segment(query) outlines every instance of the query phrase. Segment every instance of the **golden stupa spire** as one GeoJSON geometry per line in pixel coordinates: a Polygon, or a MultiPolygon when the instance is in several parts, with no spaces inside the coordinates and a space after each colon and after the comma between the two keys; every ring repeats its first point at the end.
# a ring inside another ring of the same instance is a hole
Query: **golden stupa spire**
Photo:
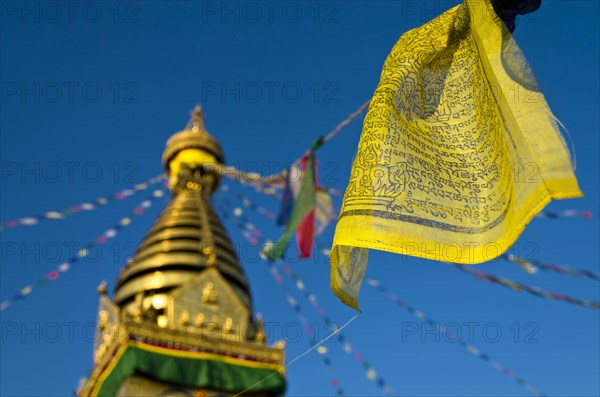
{"type": "Polygon", "coordinates": [[[221,166],[224,162],[224,155],[219,143],[205,128],[203,110],[199,105],[194,108],[185,129],[175,134],[168,141],[162,157],[163,166],[169,176],[169,185],[174,194],[186,189],[202,190],[204,197],[208,196],[214,192],[220,181],[220,176],[214,166],[221,166]],[[196,180],[188,180],[192,169],[196,170],[196,180]]]}
{"type": "Polygon", "coordinates": [[[283,349],[281,345],[267,347],[262,321],[254,321],[252,313],[252,301],[248,283],[231,241],[209,199],[220,183],[220,177],[215,168],[224,164],[223,152],[217,140],[205,130],[202,107],[196,106],[185,129],[175,134],[167,141],[162,160],[173,196],[139,245],[135,254],[119,274],[113,300],[107,295],[105,283],[99,287],[100,296],[99,325],[95,348],[96,369],[80,391],[81,396],[112,395],[119,397],[129,396],[164,395],[176,388],[197,395],[213,395],[210,391],[232,395],[252,390],[249,395],[280,396],[285,390],[283,349]]]}
{"type": "Polygon", "coordinates": [[[174,196],[140,245],[132,260],[122,271],[118,281],[114,300],[119,304],[132,302],[137,294],[151,295],[154,290],[162,290],[180,285],[195,274],[213,266],[232,284],[246,306],[251,309],[251,300],[247,282],[232,245],[218,217],[207,199],[219,186],[220,176],[212,165],[223,165],[223,152],[217,140],[205,130],[202,108],[197,105],[192,112],[185,129],[175,134],[167,141],[162,160],[169,177],[169,185],[174,196]]]}

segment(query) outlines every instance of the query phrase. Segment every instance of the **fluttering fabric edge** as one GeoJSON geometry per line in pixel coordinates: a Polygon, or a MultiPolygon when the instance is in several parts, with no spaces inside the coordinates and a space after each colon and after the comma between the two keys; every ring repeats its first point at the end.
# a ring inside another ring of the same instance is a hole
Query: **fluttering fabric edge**
{"type": "Polygon", "coordinates": [[[367,266],[368,262],[368,246],[364,246],[358,245],[354,246],[334,245],[330,255],[330,287],[332,291],[342,302],[348,306],[360,311],[358,304],[358,297],[367,266]]]}
{"type": "Polygon", "coordinates": [[[499,90],[491,89],[500,108],[507,108],[511,111],[502,113],[503,121],[508,125],[508,129],[520,131],[527,149],[537,148],[536,139],[539,132],[549,135],[543,144],[548,146],[543,153],[533,153],[537,169],[541,174],[541,179],[547,187],[549,196],[554,199],[576,198],[583,195],[579,189],[565,140],[545,99],[526,59],[515,40],[502,21],[496,14],[489,0],[465,0],[464,4],[475,22],[471,24],[471,30],[478,51],[483,54],[480,58],[487,80],[493,88],[498,86],[499,90]],[[483,16],[477,14],[483,12],[483,16]]]}

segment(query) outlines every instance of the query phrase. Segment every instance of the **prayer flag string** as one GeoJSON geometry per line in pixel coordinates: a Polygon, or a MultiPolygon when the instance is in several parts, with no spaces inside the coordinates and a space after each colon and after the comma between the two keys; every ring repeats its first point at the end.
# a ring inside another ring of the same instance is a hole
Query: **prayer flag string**
{"type": "MultiPolygon", "coordinates": [[[[390,386],[386,386],[386,380],[379,375],[375,369],[364,357],[347,339],[341,332],[338,336],[343,348],[344,352],[354,357],[356,361],[358,361],[365,370],[367,379],[372,381],[376,381],[377,386],[383,389],[383,392],[387,395],[393,395],[393,390],[390,386]]],[[[277,261],[276,265],[282,268],[284,273],[288,275],[296,287],[311,304],[315,310],[323,319],[326,324],[333,327],[338,327],[325,312],[322,306],[320,306],[316,294],[309,292],[306,288],[306,284],[301,278],[298,273],[294,272],[289,265],[277,261]]]]}
{"type": "MultiPolygon", "coordinates": [[[[234,180],[244,187],[250,188],[256,192],[265,194],[267,196],[272,198],[277,201],[281,200],[282,196],[277,189],[280,187],[274,187],[266,185],[248,183],[243,180],[234,180]]],[[[230,186],[223,184],[220,189],[226,193],[230,186]]]]}
{"type": "Polygon", "coordinates": [[[63,219],[67,216],[86,211],[91,211],[106,205],[111,201],[124,199],[145,190],[149,187],[158,183],[163,182],[166,178],[165,174],[161,174],[135,186],[120,191],[111,195],[104,197],[100,197],[94,200],[71,206],[62,210],[52,211],[48,211],[40,215],[25,217],[19,219],[7,221],[0,224],[0,232],[2,232],[7,228],[13,228],[21,226],[31,226],[39,224],[40,221],[47,220],[59,220],[63,219]]]}
{"type": "Polygon", "coordinates": [[[143,201],[127,216],[119,220],[119,222],[112,227],[108,229],[93,241],[86,244],[72,257],[67,261],[57,266],[36,282],[26,285],[10,299],[5,300],[0,303],[0,311],[3,311],[16,302],[28,297],[36,286],[43,287],[50,281],[54,281],[59,278],[61,273],[65,273],[70,270],[72,265],[84,258],[89,254],[89,250],[95,246],[104,244],[115,237],[122,229],[130,225],[133,218],[137,217],[145,213],[147,209],[151,207],[156,199],[164,196],[164,191],[161,189],[156,189],[149,198],[143,201]]]}
{"type": "MultiPolygon", "coordinates": [[[[256,204],[247,196],[238,191],[234,186],[230,185],[223,184],[220,188],[222,192],[229,194],[230,193],[237,199],[241,202],[243,206],[251,210],[256,212],[270,220],[275,220],[276,214],[272,211],[266,208],[256,204]]],[[[320,186],[317,189],[329,194],[335,194],[335,189],[328,188],[320,186]]],[[[333,208],[332,213],[336,216],[338,212],[336,208],[333,208]]],[[[281,201],[281,197],[278,196],[277,199],[281,201]]]]}
{"type": "Polygon", "coordinates": [[[243,204],[243,206],[252,210],[266,217],[270,220],[275,220],[276,214],[272,211],[269,210],[264,207],[258,205],[251,201],[248,197],[243,195],[236,189],[231,186],[223,184],[220,188],[222,192],[226,193],[230,193],[243,204]]]}
{"type": "Polygon", "coordinates": [[[524,291],[537,297],[555,300],[595,310],[600,310],[600,305],[598,302],[591,300],[587,301],[578,299],[567,295],[546,291],[534,286],[531,286],[513,281],[502,277],[492,275],[465,265],[455,264],[450,264],[453,266],[469,274],[479,280],[485,280],[493,284],[498,284],[518,292],[522,292],[524,291]]]}
{"type": "Polygon", "coordinates": [[[595,272],[585,269],[578,269],[567,266],[544,263],[538,260],[534,259],[527,260],[516,256],[512,254],[505,254],[500,257],[510,262],[514,263],[523,268],[530,274],[536,273],[538,269],[549,272],[553,272],[562,275],[568,275],[579,278],[586,278],[597,281],[600,281],[600,273],[595,272]]]}
{"type": "Polygon", "coordinates": [[[414,317],[435,328],[437,332],[448,337],[448,339],[456,341],[459,345],[473,355],[488,363],[492,367],[517,383],[533,395],[540,396],[545,396],[537,388],[524,379],[518,376],[511,370],[478,349],[478,348],[462,339],[457,335],[448,330],[448,328],[429,317],[423,312],[416,309],[405,302],[395,294],[391,292],[376,279],[367,278],[365,283],[387,296],[390,300],[398,305],[414,317]]]}
{"type": "MultiPolygon", "coordinates": [[[[292,308],[299,318],[300,322],[309,335],[313,337],[311,341],[311,346],[315,344],[314,335],[314,330],[310,325],[303,313],[302,309],[298,302],[289,292],[283,284],[283,279],[275,267],[271,263],[267,261],[270,273],[276,282],[283,291],[287,302],[292,308]]],[[[244,219],[244,223],[240,222],[231,221],[230,214],[220,204],[218,207],[221,212],[224,219],[230,220],[240,231],[246,240],[253,245],[258,245],[258,238],[262,237],[262,234],[253,224],[244,219]]],[[[322,363],[327,367],[331,377],[331,384],[336,390],[336,394],[340,396],[345,393],[337,377],[334,376],[334,371],[332,361],[327,355],[328,349],[323,346],[319,346],[316,351],[322,356],[322,363]]],[[[229,206],[231,205],[227,199],[222,200],[229,206]]],[[[237,211],[235,216],[241,216],[241,212],[237,211]]]]}
{"type": "MultiPolygon", "coordinates": [[[[314,330],[305,316],[301,307],[297,300],[291,294],[284,285],[282,277],[274,266],[269,266],[270,270],[270,273],[275,281],[280,287],[286,297],[286,300],[298,317],[302,325],[306,331],[311,337],[310,344],[311,347],[316,344],[314,330]]],[[[324,346],[319,346],[316,350],[321,357],[322,363],[326,366],[331,379],[331,386],[335,389],[338,396],[341,396],[345,394],[345,390],[341,387],[339,379],[335,376],[332,361],[328,354],[328,349],[324,346]]]]}
{"type": "MultiPolygon", "coordinates": [[[[276,186],[281,187],[284,180],[284,170],[281,173],[269,176],[262,176],[257,173],[249,173],[239,170],[232,166],[225,166],[223,167],[216,167],[216,170],[223,176],[241,183],[245,184],[261,186],[276,186]]],[[[308,155],[311,151],[319,148],[324,144],[328,142],[332,139],[369,107],[370,99],[364,103],[344,120],[337,125],[333,130],[323,137],[317,138],[318,146],[313,144],[313,148],[309,149],[299,158],[294,163],[299,162],[304,156],[308,155]]]]}
{"type": "Polygon", "coordinates": [[[569,209],[570,210],[556,211],[543,211],[537,214],[535,218],[557,219],[562,218],[578,218],[580,217],[588,220],[599,217],[599,213],[593,213],[590,211],[585,210],[569,209]]]}
{"type": "MultiPolygon", "coordinates": [[[[262,232],[251,222],[243,215],[243,211],[239,207],[234,209],[229,199],[223,198],[222,201],[233,213],[228,212],[223,206],[218,207],[221,212],[222,217],[230,222],[238,228],[249,243],[258,247],[262,251],[264,246],[268,243],[264,240],[262,232]],[[232,215],[239,220],[233,219],[232,215]]],[[[386,395],[393,395],[393,389],[387,383],[385,379],[378,375],[376,370],[352,344],[348,340],[341,332],[338,335],[339,340],[343,343],[343,349],[345,353],[354,357],[361,365],[366,372],[367,380],[375,381],[377,386],[381,388],[386,395]]],[[[283,265],[279,260],[274,263],[283,268],[284,273],[289,276],[295,286],[311,304],[315,310],[323,319],[327,325],[335,327],[337,326],[325,313],[324,309],[319,305],[316,295],[310,292],[306,289],[305,284],[297,273],[291,271],[291,268],[287,265],[283,265]]],[[[275,269],[273,262],[268,261],[265,255],[261,257],[270,269],[275,269]]],[[[282,283],[281,279],[276,278],[277,283],[282,283]]],[[[269,270],[273,273],[277,270],[269,270]]]]}

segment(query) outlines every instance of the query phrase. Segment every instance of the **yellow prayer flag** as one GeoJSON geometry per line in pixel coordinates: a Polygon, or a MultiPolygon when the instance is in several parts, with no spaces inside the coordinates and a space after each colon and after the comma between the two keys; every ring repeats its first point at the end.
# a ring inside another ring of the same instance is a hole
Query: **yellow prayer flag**
{"type": "Polygon", "coordinates": [[[487,0],[467,0],[462,4],[453,8],[426,24],[403,35],[389,54],[365,119],[357,154],[338,220],[331,257],[331,288],[346,305],[358,308],[358,293],[367,264],[367,249],[376,249],[437,260],[467,264],[480,263],[497,257],[512,245],[530,220],[552,199],[561,199],[581,196],[563,137],[520,49],[487,0]]]}

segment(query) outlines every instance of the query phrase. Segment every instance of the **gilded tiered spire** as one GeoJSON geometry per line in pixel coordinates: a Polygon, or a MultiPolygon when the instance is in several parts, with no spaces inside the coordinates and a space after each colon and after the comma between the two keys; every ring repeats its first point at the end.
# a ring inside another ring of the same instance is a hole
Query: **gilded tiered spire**
{"type": "Polygon", "coordinates": [[[252,315],[252,300],[247,281],[232,244],[209,200],[219,185],[220,177],[215,166],[222,166],[224,162],[223,152],[217,140],[205,130],[202,109],[196,106],[185,129],[175,134],[168,140],[162,158],[173,197],[142,241],[133,257],[122,270],[118,278],[113,302],[108,296],[105,284],[98,290],[101,294],[95,357],[96,367],[87,383],[80,391],[81,395],[148,396],[175,390],[210,396],[212,391],[220,391],[224,396],[241,392],[270,396],[281,395],[285,388],[282,344],[267,348],[261,320],[254,321],[252,315]]]}
{"type": "Polygon", "coordinates": [[[223,153],[217,140],[205,130],[201,107],[196,107],[185,130],[177,133],[168,140],[163,155],[163,164],[169,176],[169,183],[174,196],[141,243],[134,257],[124,269],[118,279],[115,300],[121,307],[129,306],[135,299],[136,295],[142,293],[147,301],[151,295],[164,293],[187,282],[192,277],[213,265],[229,283],[247,307],[251,310],[251,300],[247,282],[232,245],[221,223],[207,198],[214,192],[219,183],[219,176],[214,170],[210,171],[206,165],[223,164],[223,153]]]}

